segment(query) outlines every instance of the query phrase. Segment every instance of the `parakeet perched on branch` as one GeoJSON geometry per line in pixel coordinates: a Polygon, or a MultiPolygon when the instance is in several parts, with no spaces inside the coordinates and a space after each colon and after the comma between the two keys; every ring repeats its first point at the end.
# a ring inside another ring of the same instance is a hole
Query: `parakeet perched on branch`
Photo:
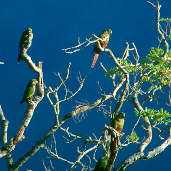
{"type": "Polygon", "coordinates": [[[22,34],[22,35],[20,39],[19,49],[18,62],[19,63],[21,59],[21,53],[26,52],[30,47],[32,43],[33,36],[32,29],[31,28],[27,28],[22,34]]]}
{"type": "Polygon", "coordinates": [[[106,171],[106,167],[108,163],[108,158],[109,157],[105,156],[101,158],[101,160],[100,158],[96,164],[95,169],[94,167],[94,171],[106,171]]]}
{"type": "Polygon", "coordinates": [[[24,92],[24,94],[23,98],[20,103],[21,104],[24,102],[28,102],[28,100],[30,100],[33,96],[35,92],[36,88],[36,84],[39,82],[35,79],[31,79],[33,80],[30,80],[24,92]]]}
{"type": "MultiPolygon", "coordinates": [[[[98,37],[104,40],[99,40],[101,47],[104,48],[106,47],[109,41],[110,37],[111,33],[112,35],[112,30],[110,29],[105,29],[98,37]]],[[[101,51],[99,47],[97,42],[95,42],[94,48],[94,52],[95,52],[93,61],[91,66],[93,69],[98,58],[99,54],[101,51]]]]}
{"type": "MultiPolygon", "coordinates": [[[[122,135],[117,137],[112,137],[111,141],[112,139],[112,141],[110,145],[110,152],[109,165],[112,165],[113,166],[115,160],[120,146],[120,139],[122,135]]],[[[116,116],[115,117],[113,120],[112,118],[111,125],[117,132],[121,133],[124,125],[125,115],[125,114],[126,113],[122,112],[120,113],[116,116]]]]}
{"type": "Polygon", "coordinates": [[[111,121],[111,125],[116,131],[121,132],[122,132],[122,131],[124,124],[124,119],[125,121],[124,117],[125,119],[125,114],[126,113],[122,112],[120,113],[111,121]]]}

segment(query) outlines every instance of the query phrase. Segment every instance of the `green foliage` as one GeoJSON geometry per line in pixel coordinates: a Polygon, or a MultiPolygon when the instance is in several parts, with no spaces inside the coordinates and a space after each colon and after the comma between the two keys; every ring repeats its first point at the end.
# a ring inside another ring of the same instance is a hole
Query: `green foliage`
{"type": "Polygon", "coordinates": [[[156,125],[156,123],[158,124],[162,123],[166,125],[169,123],[171,123],[171,113],[168,112],[162,108],[159,110],[152,109],[148,108],[145,108],[145,110],[141,112],[140,112],[136,109],[135,108],[135,112],[137,116],[142,116],[143,118],[147,117],[151,120],[153,120],[156,125]]]}
{"type": "Polygon", "coordinates": [[[167,57],[170,57],[171,59],[171,51],[170,49],[167,55],[167,57]]]}
{"type": "MultiPolygon", "coordinates": [[[[162,18],[161,17],[160,22],[166,23],[165,24],[169,31],[170,28],[171,18],[162,18]]],[[[171,30],[168,34],[167,32],[167,37],[166,35],[167,39],[171,40],[171,30]]]]}
{"type": "Polygon", "coordinates": [[[160,21],[169,22],[171,22],[171,18],[161,18],[160,21]]]}
{"type": "MultiPolygon", "coordinates": [[[[143,87],[142,85],[145,81],[147,86],[143,86],[146,88],[146,94],[151,96],[152,97],[154,96],[157,91],[162,91],[163,86],[164,87],[169,87],[171,84],[171,60],[167,59],[167,58],[171,58],[171,49],[166,56],[166,59],[162,56],[164,56],[164,50],[161,48],[156,48],[152,47],[150,53],[141,61],[142,62],[135,65],[130,62],[129,63],[127,59],[120,59],[118,58],[117,60],[121,67],[123,68],[132,75],[135,76],[137,83],[138,86],[143,87]]],[[[106,76],[109,77],[114,75],[119,76],[123,76],[123,73],[119,67],[116,67],[112,68],[106,72],[106,76]]]]}
{"type": "Polygon", "coordinates": [[[121,72],[119,72],[119,69],[115,68],[111,68],[111,69],[107,71],[105,75],[107,76],[105,77],[109,77],[113,75],[113,74],[120,75],[121,75],[121,72]]]}
{"type": "MultiPolygon", "coordinates": [[[[168,85],[171,80],[171,60],[166,60],[163,58],[164,52],[164,50],[160,48],[156,48],[152,47],[150,52],[147,56],[146,58],[141,61],[140,66],[133,65],[130,61],[129,63],[126,59],[117,59],[119,64],[128,72],[131,73],[136,73],[141,72],[143,76],[140,79],[141,82],[150,82],[154,84],[161,84],[159,85],[164,86],[168,85]]],[[[121,76],[123,75],[122,71],[117,67],[113,67],[115,68],[112,68],[106,72],[106,76],[109,77],[113,75],[113,74],[121,76]]],[[[167,55],[167,57],[171,57],[171,50],[170,50],[167,55]]]]}
{"type": "MultiPolygon", "coordinates": [[[[122,68],[123,67],[127,72],[132,73],[137,72],[138,67],[134,65],[130,62],[129,62],[125,59],[119,59],[118,57],[118,60],[117,58],[118,62],[122,68]]],[[[116,67],[112,68],[110,70],[106,72],[106,76],[109,77],[113,75],[114,74],[121,76],[123,75],[122,70],[121,72],[120,68],[116,67]]]]}
{"type": "Polygon", "coordinates": [[[162,49],[152,47],[150,52],[147,56],[147,58],[146,56],[147,61],[155,62],[156,63],[163,63],[164,61],[162,58],[162,57],[164,54],[164,50],[162,49]]]}
{"type": "Polygon", "coordinates": [[[134,143],[138,143],[139,138],[136,133],[137,132],[133,132],[130,136],[127,136],[127,140],[130,142],[134,143]]]}
{"type": "MultiPolygon", "coordinates": [[[[147,56],[145,60],[144,58],[141,63],[143,76],[142,76],[140,81],[143,82],[148,81],[146,82],[150,82],[154,84],[153,86],[154,88],[154,85],[159,85],[156,87],[160,87],[169,85],[169,84],[171,80],[171,60],[166,60],[163,58],[164,52],[164,50],[162,49],[152,47],[151,51],[150,52],[147,56]]],[[[167,57],[170,57],[171,55],[171,51],[169,51],[167,55],[167,57]]]]}

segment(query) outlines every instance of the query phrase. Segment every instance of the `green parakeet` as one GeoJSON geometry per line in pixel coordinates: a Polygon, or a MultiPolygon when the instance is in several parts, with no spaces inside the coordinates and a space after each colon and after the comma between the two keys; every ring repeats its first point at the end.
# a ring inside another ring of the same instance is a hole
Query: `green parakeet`
{"type": "MultiPolygon", "coordinates": [[[[121,136],[117,137],[114,137],[112,136],[110,147],[110,157],[108,163],[109,161],[109,165],[110,167],[107,169],[111,170],[111,166],[113,166],[114,163],[120,146],[120,140],[121,136]]],[[[124,112],[120,112],[118,115],[113,118],[111,122],[111,126],[118,132],[121,133],[124,125],[125,115],[125,113],[124,112]]]]}
{"type": "Polygon", "coordinates": [[[21,104],[24,102],[28,102],[28,100],[32,98],[34,94],[36,89],[36,84],[39,82],[35,79],[31,79],[33,80],[30,80],[24,92],[24,94],[23,98],[20,103],[21,104]]]}
{"type": "Polygon", "coordinates": [[[125,121],[124,117],[125,119],[125,113],[123,112],[119,113],[111,122],[111,126],[116,130],[119,132],[121,132],[123,128],[124,124],[124,119],[125,121]]]}
{"type": "Polygon", "coordinates": [[[106,167],[108,163],[108,158],[109,157],[105,156],[101,158],[101,160],[100,158],[96,164],[95,169],[94,167],[94,171],[106,171],[106,167]]]}
{"type": "Polygon", "coordinates": [[[30,47],[32,43],[33,36],[32,29],[31,28],[27,28],[22,34],[21,38],[20,39],[19,48],[18,63],[20,62],[21,58],[21,53],[26,52],[30,47]]]}
{"type": "MultiPolygon", "coordinates": [[[[105,29],[98,37],[105,40],[101,41],[102,40],[99,41],[102,48],[105,48],[107,45],[109,41],[110,37],[111,33],[112,35],[112,30],[110,29],[105,29]]],[[[94,58],[91,66],[93,69],[98,58],[99,54],[101,51],[98,46],[98,44],[99,43],[95,42],[94,49],[94,58]]]]}

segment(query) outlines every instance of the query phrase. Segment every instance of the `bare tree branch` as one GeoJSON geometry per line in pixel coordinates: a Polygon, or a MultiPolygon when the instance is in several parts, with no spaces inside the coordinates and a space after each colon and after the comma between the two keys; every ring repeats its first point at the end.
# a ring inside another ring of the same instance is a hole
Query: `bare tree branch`
{"type": "Polygon", "coordinates": [[[92,37],[88,38],[85,39],[87,40],[81,43],[80,42],[80,41],[77,42],[79,43],[75,46],[69,48],[61,49],[66,53],[71,54],[77,52],[78,52],[84,48],[88,47],[89,45],[99,41],[99,40],[103,40],[94,34],[92,34],[92,37]],[[94,40],[92,39],[95,38],[94,40]]]}
{"type": "Polygon", "coordinates": [[[147,152],[148,153],[143,156],[145,157],[142,157],[142,159],[147,160],[156,156],[162,152],[170,145],[171,145],[171,136],[169,136],[168,139],[165,140],[162,144],[155,148],[151,151],[147,152]]]}
{"type": "Polygon", "coordinates": [[[0,157],[2,157],[6,155],[6,158],[9,170],[16,170],[25,162],[17,161],[14,165],[13,163],[13,159],[11,153],[15,148],[18,143],[24,139],[24,133],[30,122],[34,113],[34,111],[39,102],[43,99],[44,95],[43,78],[42,66],[42,62],[39,62],[37,66],[36,65],[32,60],[30,56],[26,53],[28,49],[26,49],[23,47],[20,52],[23,60],[24,60],[31,70],[32,70],[37,73],[38,80],[37,95],[34,99],[32,99],[27,102],[28,104],[27,109],[24,116],[23,120],[15,136],[7,140],[7,136],[8,122],[5,118],[1,107],[0,105],[0,110],[1,128],[1,142],[3,146],[3,150],[0,151],[0,157]]]}
{"type": "Polygon", "coordinates": [[[92,109],[96,107],[101,103],[103,103],[103,102],[112,98],[114,97],[111,95],[103,95],[105,96],[97,100],[92,104],[88,104],[88,105],[81,106],[77,108],[73,111],[70,113],[65,115],[63,119],[62,119],[60,123],[62,124],[64,122],[68,119],[72,117],[74,117],[78,115],[79,115],[79,114],[92,109]]]}
{"type": "Polygon", "coordinates": [[[0,104],[0,112],[1,126],[1,143],[3,147],[7,142],[7,133],[9,121],[7,120],[6,119],[4,115],[0,104]]]}
{"type": "Polygon", "coordinates": [[[160,24],[160,14],[161,4],[160,6],[159,1],[157,1],[157,5],[154,5],[152,2],[148,1],[146,1],[150,4],[155,8],[156,8],[157,12],[157,16],[156,20],[157,26],[157,31],[159,34],[161,38],[161,41],[163,41],[165,49],[164,50],[164,55],[163,56],[165,60],[167,59],[167,55],[169,50],[169,45],[167,41],[167,38],[166,38],[163,30],[160,24]]]}

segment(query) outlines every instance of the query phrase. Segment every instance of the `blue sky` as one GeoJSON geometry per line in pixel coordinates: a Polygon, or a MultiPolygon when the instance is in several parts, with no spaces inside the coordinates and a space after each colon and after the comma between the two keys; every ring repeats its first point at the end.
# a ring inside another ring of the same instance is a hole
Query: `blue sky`
{"type": "MultiPolygon", "coordinates": [[[[26,85],[28,81],[36,76],[31,70],[29,70],[25,63],[17,64],[18,46],[21,33],[28,27],[33,28],[34,37],[32,46],[28,52],[35,62],[43,61],[44,80],[46,85],[54,87],[59,84],[59,80],[52,74],[59,71],[64,78],[66,72],[66,68],[69,62],[72,62],[71,71],[72,76],[68,83],[74,91],[77,87],[76,78],[79,72],[84,76],[89,72],[85,87],[84,87],[78,96],[75,97],[72,101],[61,106],[61,117],[72,110],[76,103],[75,101],[82,101],[87,100],[91,103],[101,95],[97,85],[98,79],[106,93],[109,93],[111,89],[111,81],[105,78],[104,74],[99,65],[100,61],[109,68],[113,66],[111,59],[105,54],[101,55],[93,70],[90,68],[93,56],[92,51],[94,47],[91,46],[78,53],[70,55],[64,53],[61,49],[75,45],[79,36],[82,42],[93,33],[98,35],[104,28],[111,28],[113,31],[109,46],[113,51],[117,57],[120,57],[125,47],[126,42],[134,42],[138,49],[140,56],[144,58],[152,46],[156,46],[157,42],[157,36],[155,24],[155,10],[144,0],[139,1],[135,0],[130,1],[122,0],[118,1],[108,0],[88,0],[84,1],[76,0],[71,1],[67,0],[60,1],[54,0],[29,0],[31,1],[16,0],[10,1],[8,0],[0,2],[0,17],[1,25],[0,30],[1,34],[0,49],[0,61],[4,61],[6,65],[0,65],[0,75],[1,79],[0,90],[0,103],[7,118],[10,122],[9,129],[9,137],[13,136],[18,128],[24,114],[26,108],[26,104],[20,105],[19,103],[21,99],[26,85]]],[[[26,139],[16,146],[15,154],[16,160],[30,148],[48,129],[53,123],[54,116],[52,108],[48,103],[45,97],[36,110],[33,118],[26,133],[26,139]]],[[[73,131],[85,134],[95,132],[99,137],[105,123],[109,123],[108,119],[95,109],[91,110],[93,111],[88,112],[84,119],[80,121],[71,120],[64,126],[71,126],[73,131]],[[95,126],[94,121],[99,121],[95,126]]],[[[158,171],[162,169],[167,170],[171,169],[170,148],[167,148],[163,153],[155,158],[148,161],[141,161],[130,167],[128,170],[154,170],[158,171]]],[[[28,168],[33,170],[43,170],[42,163],[42,159],[46,160],[47,154],[41,150],[19,170],[28,168]]],[[[122,110],[129,109],[129,113],[126,117],[125,133],[130,131],[128,125],[133,125],[136,121],[130,105],[122,110]]],[[[171,17],[171,1],[162,1],[161,17],[171,17]]],[[[73,153],[68,146],[62,144],[60,133],[58,137],[60,151],[68,157],[73,157],[73,153]],[[64,145],[67,152],[62,148],[64,145]]],[[[119,161],[121,161],[138,148],[137,144],[136,146],[131,145],[127,150],[124,149],[119,152],[119,161]]],[[[63,171],[66,166],[64,162],[53,160],[57,169],[63,171]]],[[[0,166],[2,170],[7,171],[7,166],[4,159],[0,159],[0,166]]]]}

